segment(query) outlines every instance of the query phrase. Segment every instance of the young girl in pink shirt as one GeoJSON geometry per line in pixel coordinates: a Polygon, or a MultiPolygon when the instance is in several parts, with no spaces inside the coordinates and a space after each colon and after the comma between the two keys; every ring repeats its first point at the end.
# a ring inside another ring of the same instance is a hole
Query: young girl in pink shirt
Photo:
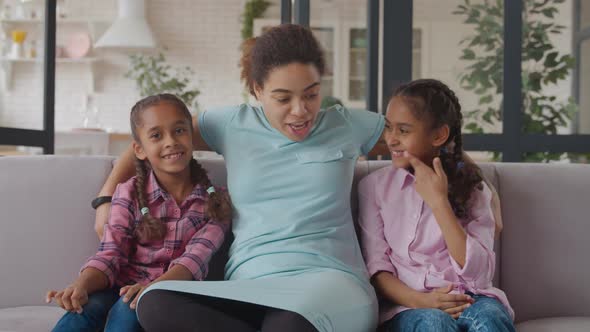
{"type": "Polygon", "coordinates": [[[372,280],[380,299],[380,321],[387,331],[514,331],[513,320],[514,314],[503,291],[492,286],[496,258],[493,249],[495,225],[491,204],[492,193],[483,180],[480,169],[470,160],[464,158],[461,133],[462,122],[461,107],[453,91],[440,81],[424,78],[403,85],[396,90],[388,105],[384,137],[390,151],[393,165],[374,172],[359,183],[361,241],[363,253],[372,280]]]}
{"type": "Polygon", "coordinates": [[[205,171],[192,156],[193,140],[191,115],[183,102],[174,95],[162,94],[145,98],[136,103],[131,112],[131,127],[137,175],[126,182],[118,185],[113,197],[109,220],[104,229],[104,235],[98,251],[82,268],[79,276],[71,285],[60,291],[49,291],[46,297],[47,302],[54,300],[68,312],[60,319],[53,331],[131,331],[142,331],[135,312],[136,302],[143,290],[153,282],[165,280],[203,280],[207,274],[209,260],[222,244],[230,225],[232,208],[225,192],[216,191],[210,182],[205,171]]]}

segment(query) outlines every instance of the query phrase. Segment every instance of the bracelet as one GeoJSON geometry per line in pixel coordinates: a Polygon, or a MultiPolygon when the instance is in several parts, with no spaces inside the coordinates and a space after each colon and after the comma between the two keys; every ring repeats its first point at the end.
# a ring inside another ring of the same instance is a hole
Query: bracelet
{"type": "Polygon", "coordinates": [[[110,203],[112,199],[112,196],[99,196],[92,200],[91,204],[92,208],[96,210],[99,206],[105,203],[110,203]]]}

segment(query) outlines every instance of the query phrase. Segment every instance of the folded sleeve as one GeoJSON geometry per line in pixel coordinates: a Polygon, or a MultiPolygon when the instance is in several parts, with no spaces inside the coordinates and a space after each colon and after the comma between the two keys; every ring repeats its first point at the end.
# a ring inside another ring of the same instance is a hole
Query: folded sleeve
{"type": "Polygon", "coordinates": [[[135,204],[132,195],[133,186],[132,181],[118,185],[112,199],[111,208],[108,222],[104,228],[104,234],[97,253],[94,256],[90,257],[80,271],[90,267],[97,269],[104,273],[108,277],[110,287],[114,286],[121,264],[127,261],[129,255],[132,238],[131,222],[135,217],[135,204]]]}

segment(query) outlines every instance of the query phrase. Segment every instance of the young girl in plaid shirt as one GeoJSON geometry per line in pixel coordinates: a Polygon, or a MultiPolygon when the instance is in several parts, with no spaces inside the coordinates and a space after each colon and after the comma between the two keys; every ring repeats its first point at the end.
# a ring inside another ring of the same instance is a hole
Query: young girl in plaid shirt
{"type": "Polygon", "coordinates": [[[208,262],[224,241],[225,232],[229,230],[232,208],[226,192],[216,192],[201,165],[192,157],[193,145],[191,115],[183,102],[172,94],[162,94],[145,98],[136,103],[131,112],[131,129],[134,141],[137,175],[126,182],[118,185],[113,197],[110,215],[98,252],[87,261],[76,281],[61,291],[49,291],[46,297],[47,303],[54,299],[60,307],[68,311],[55,326],[54,331],[94,331],[104,327],[104,331],[141,331],[135,312],[136,301],[143,290],[153,282],[165,280],[203,280],[208,272],[208,262]]]}

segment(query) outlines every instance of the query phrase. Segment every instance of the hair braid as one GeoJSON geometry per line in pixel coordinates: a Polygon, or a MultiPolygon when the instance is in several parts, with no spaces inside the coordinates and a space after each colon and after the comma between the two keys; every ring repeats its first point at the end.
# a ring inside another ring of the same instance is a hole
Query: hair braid
{"type": "Polygon", "coordinates": [[[135,191],[136,193],[140,211],[140,221],[134,231],[134,236],[141,242],[147,242],[155,240],[161,240],[164,236],[166,232],[165,225],[158,219],[154,217],[149,213],[142,214],[141,211],[144,207],[149,209],[146,196],[146,181],[147,173],[146,164],[147,162],[136,158],[135,163],[137,176],[136,174],[135,191]]]}
{"type": "MultiPolygon", "coordinates": [[[[225,191],[214,191],[216,192],[209,193],[208,206],[207,210],[209,217],[223,223],[229,223],[232,218],[232,208],[229,196],[225,191]]],[[[207,175],[207,172],[197,160],[193,158],[190,162],[191,178],[194,184],[200,184],[206,189],[212,186],[211,182],[207,175]]]]}

